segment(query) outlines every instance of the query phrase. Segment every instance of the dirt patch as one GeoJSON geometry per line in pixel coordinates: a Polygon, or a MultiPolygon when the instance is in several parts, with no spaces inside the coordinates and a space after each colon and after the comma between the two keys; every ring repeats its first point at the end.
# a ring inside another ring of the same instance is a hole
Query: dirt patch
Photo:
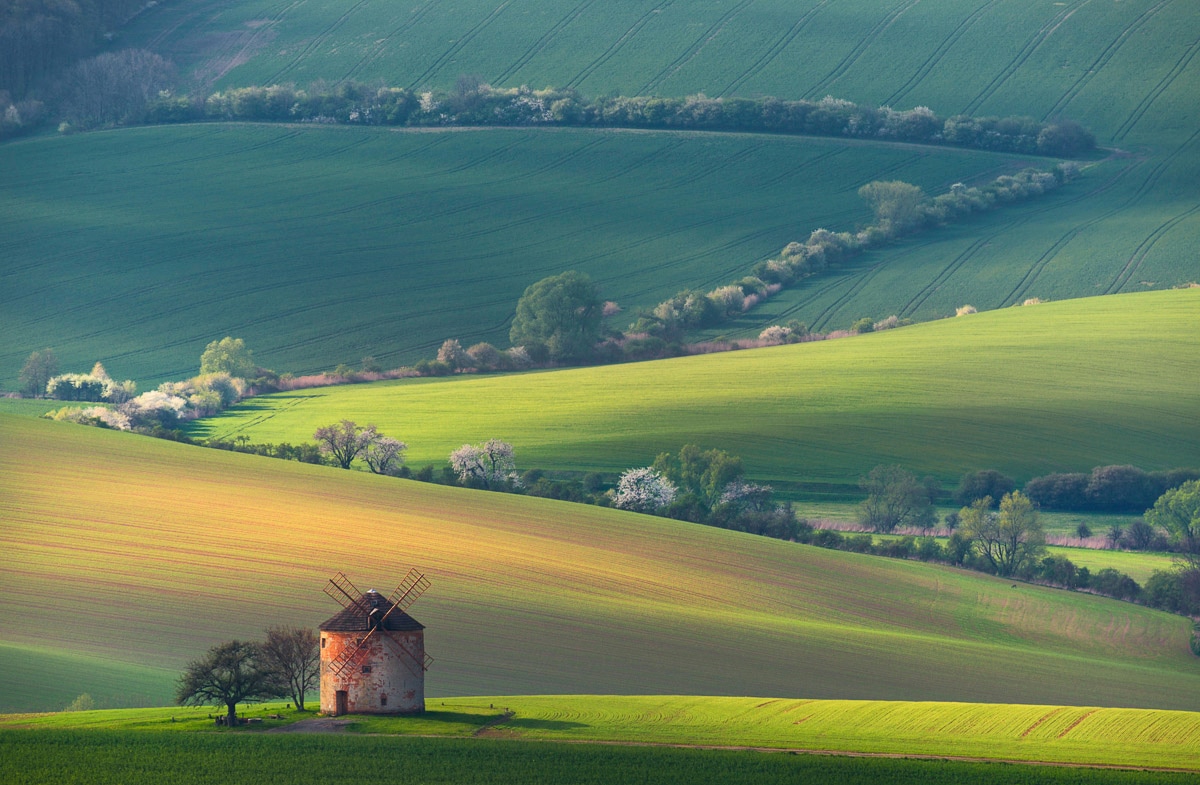
{"type": "Polygon", "coordinates": [[[274,733],[286,733],[290,732],[309,733],[330,733],[345,732],[352,721],[350,720],[318,717],[299,721],[285,726],[270,729],[265,732],[274,733]]]}

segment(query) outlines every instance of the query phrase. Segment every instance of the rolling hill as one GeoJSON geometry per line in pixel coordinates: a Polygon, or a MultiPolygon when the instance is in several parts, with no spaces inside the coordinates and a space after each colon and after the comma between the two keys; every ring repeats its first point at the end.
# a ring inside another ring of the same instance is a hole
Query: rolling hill
{"type": "MultiPolygon", "coordinates": [[[[593,271],[629,313],[684,288],[724,284],[815,227],[851,230],[867,217],[852,195],[865,178],[908,178],[930,189],[976,178],[1001,164],[939,148],[897,149],[761,137],[550,134],[534,130],[399,141],[367,129],[209,127],[127,131],[62,140],[40,139],[0,146],[1,306],[6,314],[0,383],[9,386],[27,353],[51,345],[74,366],[103,360],[116,372],[152,383],[193,367],[199,346],[227,334],[240,334],[280,371],[324,369],[371,354],[397,364],[426,356],[447,337],[504,341],[506,321],[523,286],[546,274],[574,268],[593,271]]],[[[450,89],[459,74],[476,74],[497,85],[572,85],[587,93],[824,96],[905,107],[927,104],[939,112],[1076,118],[1095,130],[1110,156],[1067,192],[885,249],[791,291],[723,332],[740,338],[780,319],[797,318],[819,329],[844,328],[860,316],[936,318],[967,302],[985,310],[1036,297],[1052,299],[1170,287],[1200,278],[1195,248],[1200,237],[1200,133],[1192,110],[1197,99],[1197,9],[1185,0],[952,2],[837,0],[596,3],[552,0],[423,2],[403,7],[378,1],[277,3],[258,0],[165,2],[138,16],[117,44],[153,47],[178,61],[195,88],[352,78],[450,89]]]]}
{"type": "Polygon", "coordinates": [[[283,371],[316,372],[373,355],[388,368],[432,356],[446,336],[507,346],[508,323],[524,287],[567,266],[588,272],[628,311],[613,321],[624,328],[638,307],[649,307],[689,286],[712,288],[740,276],[756,261],[818,225],[849,225],[870,219],[855,191],[870,180],[900,176],[939,192],[958,179],[989,178],[1022,162],[1015,156],[787,137],[540,129],[429,133],[362,128],[203,125],[133,129],[63,138],[40,138],[0,146],[0,340],[0,384],[12,386],[27,354],[52,345],[67,369],[85,370],[102,358],[112,374],[155,383],[194,374],[205,344],[229,334],[244,338],[264,365],[283,371]]]}
{"type": "MultiPolygon", "coordinates": [[[[0,532],[7,566],[0,576],[0,637],[8,658],[50,649],[64,656],[39,668],[45,694],[58,696],[58,682],[87,685],[93,695],[105,696],[113,669],[92,673],[75,654],[169,673],[219,640],[259,635],[269,623],[317,624],[335,608],[320,591],[327,577],[340,568],[363,587],[386,587],[413,564],[433,578],[433,588],[412,611],[428,627],[427,644],[436,661],[428,682],[429,695],[548,693],[683,693],[1191,708],[1200,696],[1200,667],[1186,645],[1192,625],[1186,619],[1107,599],[1018,584],[952,569],[831,551],[594,507],[456,489],[197,448],[115,432],[0,414],[0,532]]],[[[10,702],[18,670],[5,666],[0,696],[10,702]]],[[[165,677],[149,700],[168,700],[172,682],[165,677]]]]}
{"type": "Polygon", "coordinates": [[[500,437],[514,445],[519,468],[615,472],[650,463],[657,454],[691,443],[724,449],[745,459],[748,477],[787,488],[814,482],[851,487],[876,464],[897,463],[952,484],[967,470],[996,468],[1020,480],[1057,471],[1088,471],[1096,465],[1132,463],[1148,470],[1200,465],[1200,396],[1193,382],[1200,374],[1194,339],[1200,327],[1200,289],[1083,299],[1001,310],[838,340],[624,365],[506,376],[465,376],[310,389],[251,399],[216,417],[190,423],[193,435],[227,438],[244,435],[254,443],[307,442],[318,427],[344,419],[376,424],[382,432],[409,443],[411,465],[442,464],[459,445],[500,437]]]}

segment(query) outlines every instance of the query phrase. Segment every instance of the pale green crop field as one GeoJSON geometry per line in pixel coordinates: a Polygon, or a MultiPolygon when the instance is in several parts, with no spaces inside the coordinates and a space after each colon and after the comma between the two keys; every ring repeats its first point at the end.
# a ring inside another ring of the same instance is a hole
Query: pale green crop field
{"type": "Polygon", "coordinates": [[[312,389],[252,399],[216,417],[192,422],[193,435],[228,439],[245,434],[253,443],[311,441],[315,428],[344,419],[376,424],[383,432],[408,443],[411,465],[444,464],[450,452],[463,444],[499,437],[514,445],[519,468],[617,472],[651,463],[656,455],[691,443],[723,449],[744,458],[749,478],[786,487],[813,481],[853,491],[859,477],[878,464],[898,463],[952,486],[964,472],[993,467],[1021,481],[1054,471],[1089,471],[1095,465],[1131,463],[1148,470],[1200,464],[1200,393],[1193,382],[1200,374],[1194,338],[1200,328],[1200,290],[1182,290],[1088,299],[1003,310],[845,339],[645,363],[506,376],[465,376],[312,389]]]}
{"type": "MultiPolygon", "coordinates": [[[[1196,712],[1064,706],[919,702],[802,700],[737,697],[668,696],[557,695],[448,698],[429,702],[427,714],[414,717],[347,717],[351,733],[464,737],[480,735],[519,740],[744,747],[977,758],[1200,770],[1200,716],[1196,712]]],[[[191,732],[212,728],[205,709],[169,708],[96,711],[38,715],[0,715],[0,728],[27,730],[111,730],[141,732],[191,732]]],[[[264,717],[263,728],[288,724],[303,717],[275,703],[245,708],[245,717],[282,714],[282,721],[264,717]]]]}
{"type": "Polygon", "coordinates": [[[850,226],[870,218],[855,190],[873,179],[900,177],[940,192],[958,179],[989,178],[1021,162],[1014,156],[792,137],[540,129],[421,133],[367,128],[201,125],[134,129],[61,138],[35,138],[0,146],[0,383],[12,388],[28,353],[53,346],[64,370],[85,371],[101,359],[112,375],[154,384],[195,374],[205,344],[230,334],[245,339],[262,365],[284,372],[317,372],[373,354],[387,369],[434,356],[443,339],[456,336],[467,346],[483,339],[507,348],[508,322],[525,287],[547,275],[574,268],[589,273],[624,310],[611,324],[623,329],[644,309],[687,287],[710,289],[747,273],[752,264],[820,225],[850,226]]]}
{"type": "Polygon", "coordinates": [[[172,674],[219,640],[257,637],[272,623],[316,625],[338,608],[320,591],[329,575],[343,569],[360,588],[389,588],[413,565],[429,575],[433,586],[411,611],[427,628],[427,646],[435,661],[427,680],[428,696],[556,693],[769,695],[798,698],[976,701],[1188,709],[1200,698],[1200,667],[1188,649],[1191,621],[1126,603],[1005,581],[943,567],[843,553],[597,507],[451,488],[193,447],[87,427],[0,414],[0,545],[6,554],[0,594],[0,639],[13,653],[52,650],[67,656],[29,671],[1,668],[0,701],[15,689],[8,679],[22,678],[25,695],[42,685],[56,710],[78,690],[99,698],[116,693],[116,676],[74,655],[154,668],[145,672],[147,702],[169,703],[172,674]]]}

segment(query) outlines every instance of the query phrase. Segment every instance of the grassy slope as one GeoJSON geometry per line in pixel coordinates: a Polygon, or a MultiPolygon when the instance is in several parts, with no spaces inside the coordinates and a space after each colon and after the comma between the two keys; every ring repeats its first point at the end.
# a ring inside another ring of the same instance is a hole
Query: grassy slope
{"type": "Polygon", "coordinates": [[[37,138],[0,147],[0,345],[0,384],[12,386],[29,351],[55,346],[64,369],[85,370],[99,358],[115,376],[158,381],[192,375],[205,344],[228,334],[243,337],[266,366],[299,372],[321,370],[371,354],[390,367],[432,356],[445,337],[507,345],[508,320],[526,285],[568,266],[588,272],[628,311],[615,321],[624,327],[637,307],[650,307],[685,286],[712,287],[738,277],[755,261],[817,225],[852,225],[869,217],[855,190],[872,179],[900,176],[939,191],[959,179],[983,176],[1020,164],[1018,158],[982,153],[747,135],[510,130],[467,133],[401,133],[380,129],[212,125],[137,129],[64,138],[37,138]]]}
{"type": "MultiPolygon", "coordinates": [[[[80,366],[101,357],[128,375],[157,379],[192,367],[197,348],[216,335],[240,333],[282,370],[325,368],[369,354],[408,361],[450,336],[499,338],[521,287],[542,274],[577,267],[599,273],[611,298],[637,306],[680,288],[722,282],[820,224],[850,230],[864,215],[846,205],[861,178],[858,149],[845,149],[811,170],[772,156],[777,144],[758,141],[709,159],[691,143],[642,166],[641,159],[671,143],[643,149],[626,138],[584,152],[542,141],[510,149],[511,132],[488,134],[464,157],[454,145],[410,156],[405,166],[494,157],[463,171],[462,187],[473,194],[484,182],[529,172],[520,194],[502,187],[461,213],[452,177],[449,191],[386,202],[395,173],[375,143],[327,146],[328,131],[258,131],[225,144],[255,151],[224,155],[192,137],[203,161],[177,167],[167,133],[142,131],[99,139],[25,143],[0,148],[0,170],[25,173],[0,182],[6,213],[2,303],[13,329],[0,356],[0,383],[9,384],[27,351],[51,344],[80,366]],[[81,295],[71,283],[95,269],[110,271],[96,297],[81,295]],[[419,226],[395,221],[390,209],[424,209],[437,205],[419,226]],[[251,288],[278,305],[263,313],[244,298],[251,288]],[[163,314],[163,298],[189,301],[176,318],[163,314]],[[597,187],[596,170],[623,172],[630,172],[597,187]],[[43,302],[69,304],[52,318],[40,311],[43,302]],[[218,192],[239,212],[231,214],[213,206],[218,192]],[[72,176],[86,158],[89,181],[72,176]],[[298,209],[292,219],[278,215],[284,205],[298,209]],[[456,283],[469,278],[465,300],[456,283]],[[530,161],[530,145],[546,155],[530,161]]],[[[985,309],[1023,300],[1166,287],[1200,277],[1194,250],[1200,231],[1200,141],[1194,117],[1200,46],[1191,37],[1198,11],[1184,0],[951,2],[885,3],[850,0],[677,3],[646,0],[621,6],[553,0],[395,4],[205,0],[164,4],[140,17],[121,43],[153,46],[222,84],[356,78],[450,86],[459,73],[477,73],[497,84],[577,84],[586,91],[836,96],[903,107],[926,103],[939,111],[1078,117],[1105,142],[1134,152],[1105,163],[1067,193],[864,258],[853,266],[794,290],[725,332],[750,336],[772,321],[795,317],[822,328],[843,327],[862,315],[942,316],[967,301],[985,309]]],[[[926,178],[928,162],[869,169],[879,176],[911,178],[924,185],[973,176],[979,169],[956,158],[926,178]]]]}
{"type": "MultiPolygon", "coordinates": [[[[436,700],[423,717],[351,718],[350,730],[359,733],[465,737],[480,735],[526,740],[625,742],[639,744],[686,744],[827,750],[1200,769],[1200,713],[1153,710],[999,704],[922,703],[665,696],[501,696],[436,700]]],[[[0,716],[0,730],[183,731],[212,730],[205,710],[169,708],[0,716]]],[[[286,725],[300,717],[277,703],[246,709],[249,716],[282,714],[282,721],[264,717],[263,727],[286,725]]]]}
{"type": "Polygon", "coordinates": [[[701,785],[822,785],[831,782],[847,785],[909,782],[987,785],[1026,785],[1031,782],[1070,785],[1163,785],[1190,782],[1195,774],[1054,767],[1050,768],[943,761],[798,755],[765,755],[748,752],[467,739],[394,738],[335,735],[318,738],[304,735],[139,733],[91,731],[0,732],[6,755],[0,758],[0,775],[8,782],[113,785],[166,782],[189,785],[236,773],[239,780],[303,785],[341,781],[374,781],[395,771],[408,780],[435,785],[486,785],[537,784],[607,785],[636,782],[642,785],[672,785],[681,781],[701,785]]]}
{"type": "Polygon", "coordinates": [[[1200,667],[1187,649],[1189,621],[1129,604],[1008,582],[944,568],[846,554],[586,506],[447,488],[194,448],[121,433],[1,415],[5,571],[0,599],[0,638],[9,644],[43,646],[174,669],[217,640],[257,635],[269,623],[316,624],[334,609],[319,590],[328,574],[343,569],[362,587],[386,587],[413,564],[430,574],[434,587],[413,612],[428,626],[429,651],[438,659],[429,677],[430,694],[535,693],[689,693],[824,698],[925,699],[1187,708],[1200,696],[1200,667]]]}
{"type": "Polygon", "coordinates": [[[967,470],[995,467],[1021,480],[1051,471],[1085,471],[1096,465],[1128,462],[1150,469],[1200,464],[1200,395],[1192,381],[1200,372],[1194,345],[1200,322],[1200,290],[1186,290],[1081,300],[999,311],[834,341],[619,366],[511,376],[484,376],[312,389],[251,400],[221,416],[192,424],[197,433],[227,437],[245,433],[253,442],[308,441],[317,427],[344,418],[373,424],[410,445],[411,463],[442,462],[460,444],[498,437],[514,443],[520,467],[614,471],[651,462],[656,454],[692,442],[742,455],[751,478],[785,484],[813,480],[850,484],[879,463],[900,463],[953,484],[967,470]]]}

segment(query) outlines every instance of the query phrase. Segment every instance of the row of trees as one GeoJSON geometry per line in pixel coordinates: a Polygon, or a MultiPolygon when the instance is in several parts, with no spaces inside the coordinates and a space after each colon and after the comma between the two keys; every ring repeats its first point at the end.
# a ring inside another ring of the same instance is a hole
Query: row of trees
{"type": "Polygon", "coordinates": [[[835,136],[961,146],[1000,151],[1070,157],[1095,149],[1095,136],[1070,119],[1045,122],[1029,117],[943,117],[922,106],[906,110],[862,105],[831,97],[816,101],[769,98],[710,98],[702,94],[681,98],[608,96],[590,99],[571,89],[495,88],[474,77],[460,77],[453,91],[416,93],[402,88],[369,86],[361,83],[315,84],[305,91],[290,85],[238,88],[206,96],[166,96],[148,106],[147,119],[153,122],[175,122],[214,119],[327,122],[375,125],[562,125],[738,131],[835,136]]]}
{"type": "Polygon", "coordinates": [[[683,446],[677,454],[660,453],[652,466],[627,470],[620,476],[611,501],[613,507],[783,539],[795,539],[801,527],[790,505],[775,503],[771,486],[745,482],[743,459],[718,449],[705,450],[693,444],[683,446]]]}
{"type": "Polygon", "coordinates": [[[237,725],[236,705],[240,703],[276,698],[290,698],[299,711],[305,711],[305,697],[317,686],[319,675],[319,639],[312,629],[277,625],[266,630],[266,641],[258,642],[234,640],[219,644],[209,649],[205,656],[188,663],[177,684],[175,701],[182,705],[217,705],[226,707],[225,724],[232,727],[237,725]]]}

